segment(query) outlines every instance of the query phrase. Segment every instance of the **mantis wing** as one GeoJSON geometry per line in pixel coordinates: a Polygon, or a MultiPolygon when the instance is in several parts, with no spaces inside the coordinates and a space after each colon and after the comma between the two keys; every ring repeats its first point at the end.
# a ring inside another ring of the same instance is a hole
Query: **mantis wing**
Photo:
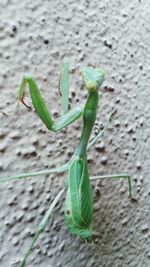
{"type": "Polygon", "coordinates": [[[65,214],[65,222],[68,229],[73,235],[77,235],[81,238],[86,239],[90,241],[92,238],[92,228],[93,208],[92,191],[89,179],[88,168],[87,160],[86,158],[82,159],[78,157],[76,158],[75,158],[70,167],[69,176],[69,181],[67,195],[66,199],[65,214]]]}
{"type": "Polygon", "coordinates": [[[62,102],[63,114],[64,114],[68,112],[69,102],[69,96],[68,98],[69,92],[69,66],[68,62],[64,62],[60,78],[60,90],[62,98],[62,102]]]}

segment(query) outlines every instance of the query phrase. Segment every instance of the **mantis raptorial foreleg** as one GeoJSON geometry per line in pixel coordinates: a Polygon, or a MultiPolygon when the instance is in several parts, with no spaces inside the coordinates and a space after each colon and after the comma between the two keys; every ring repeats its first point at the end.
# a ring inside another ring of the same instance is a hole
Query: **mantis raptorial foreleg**
{"type": "Polygon", "coordinates": [[[60,93],[62,97],[61,96],[62,104],[63,114],[66,114],[68,112],[69,106],[69,100],[68,102],[69,98],[69,66],[68,62],[64,62],[63,67],[60,78],[60,93]]]}
{"type": "Polygon", "coordinates": [[[36,112],[41,119],[44,123],[46,127],[50,130],[55,132],[58,131],[67,126],[79,118],[82,114],[83,106],[79,106],[70,111],[69,111],[65,114],[64,114],[59,118],[57,122],[54,122],[52,116],[49,111],[46,104],[44,99],[41,94],[34,79],[31,77],[26,76],[26,77],[23,78],[19,91],[19,101],[20,101],[28,107],[25,103],[24,101],[25,89],[27,84],[28,84],[32,101],[34,107],[36,112]]]}
{"type": "Polygon", "coordinates": [[[26,86],[28,85],[31,98],[33,106],[34,106],[36,112],[45,125],[48,129],[49,130],[56,132],[67,126],[76,120],[82,115],[83,107],[84,106],[79,106],[71,110],[68,109],[69,103],[68,97],[69,91],[69,74],[68,63],[64,63],[61,75],[60,82],[60,90],[61,94],[62,104],[63,115],[61,115],[59,119],[55,122],[54,121],[51,114],[48,109],[47,105],[39,90],[37,85],[33,77],[27,76],[24,77],[22,81],[19,90],[17,107],[20,101],[21,102],[25,105],[25,106],[29,108],[25,101],[24,102],[25,92],[26,86]]]}

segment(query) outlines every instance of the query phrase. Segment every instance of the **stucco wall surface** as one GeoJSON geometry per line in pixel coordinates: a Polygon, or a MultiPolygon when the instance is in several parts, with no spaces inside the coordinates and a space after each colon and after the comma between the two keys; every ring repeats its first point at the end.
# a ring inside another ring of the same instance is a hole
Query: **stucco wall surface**
{"type": "MultiPolygon", "coordinates": [[[[60,71],[65,56],[70,60],[70,90],[71,108],[86,100],[87,92],[78,73],[78,67],[90,65],[103,67],[106,72],[106,78],[101,90],[101,96],[95,132],[107,121],[107,117],[114,111],[107,133],[89,152],[88,157],[91,175],[109,174],[128,172],[132,177],[132,201],[128,197],[128,186],[126,180],[106,180],[93,182],[94,208],[94,227],[95,244],[88,244],[70,235],[65,227],[63,214],[65,195],[55,209],[52,217],[27,263],[27,267],[76,267],[150,267],[150,261],[150,132],[150,29],[150,1],[127,0],[77,1],[68,0],[64,1],[36,0],[37,1],[0,0],[0,111],[11,112],[15,103],[19,86],[24,74],[30,73],[35,79],[55,119],[61,110],[61,105],[58,88],[60,71]]],[[[77,121],[66,129],[56,134],[48,132],[33,110],[31,112],[22,105],[15,115],[7,117],[0,113],[0,179],[19,173],[52,168],[66,162],[71,156],[78,142],[82,128],[82,120],[77,121]]],[[[13,267],[18,265],[31,241],[40,221],[54,198],[67,178],[67,173],[32,178],[25,180],[16,180],[0,184],[0,267],[13,267]]],[[[28,93],[26,103],[31,103],[28,93]]]]}

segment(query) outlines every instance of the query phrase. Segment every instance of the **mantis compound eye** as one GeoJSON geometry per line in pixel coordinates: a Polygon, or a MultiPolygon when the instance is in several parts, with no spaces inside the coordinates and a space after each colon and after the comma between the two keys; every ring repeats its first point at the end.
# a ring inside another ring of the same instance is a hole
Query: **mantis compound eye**
{"type": "Polygon", "coordinates": [[[70,210],[66,210],[67,215],[70,215],[70,210]]]}

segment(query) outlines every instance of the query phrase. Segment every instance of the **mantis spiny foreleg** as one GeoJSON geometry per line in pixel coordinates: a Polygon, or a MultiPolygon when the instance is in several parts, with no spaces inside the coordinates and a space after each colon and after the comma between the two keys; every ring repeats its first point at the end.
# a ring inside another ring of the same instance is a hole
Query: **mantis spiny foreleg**
{"type": "Polygon", "coordinates": [[[45,101],[42,95],[39,90],[37,85],[35,81],[32,77],[28,76],[25,76],[22,81],[19,90],[18,96],[19,100],[17,101],[21,101],[24,105],[28,107],[24,100],[25,94],[25,89],[27,85],[29,86],[29,90],[33,106],[34,106],[36,112],[45,125],[48,129],[49,130],[56,132],[67,126],[76,120],[82,115],[83,107],[84,106],[79,106],[73,109],[68,111],[68,101],[69,83],[68,79],[69,75],[68,63],[64,63],[60,81],[60,87],[62,102],[63,116],[62,114],[58,120],[55,123],[50,112],[49,111],[45,101]]]}

